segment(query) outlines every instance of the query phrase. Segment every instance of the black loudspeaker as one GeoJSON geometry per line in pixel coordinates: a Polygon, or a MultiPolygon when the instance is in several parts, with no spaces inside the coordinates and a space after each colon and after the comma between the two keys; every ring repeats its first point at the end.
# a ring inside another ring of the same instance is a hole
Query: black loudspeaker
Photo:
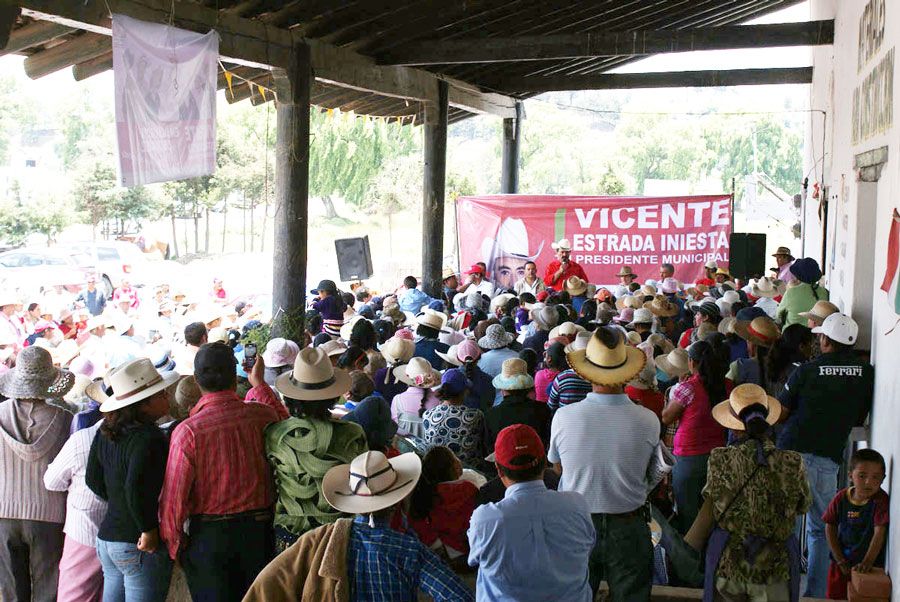
{"type": "Polygon", "coordinates": [[[766,235],[755,233],[732,233],[730,239],[730,254],[729,271],[732,276],[745,280],[767,275],[766,259],[766,235]]]}
{"type": "Polygon", "coordinates": [[[371,277],[373,270],[368,236],[358,238],[338,239],[334,241],[341,282],[346,282],[365,279],[371,277]]]}

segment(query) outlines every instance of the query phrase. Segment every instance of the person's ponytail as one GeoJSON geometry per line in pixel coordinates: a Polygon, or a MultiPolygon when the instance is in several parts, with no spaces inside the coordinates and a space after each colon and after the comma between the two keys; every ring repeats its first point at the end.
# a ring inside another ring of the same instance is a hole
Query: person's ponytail
{"type": "Polygon", "coordinates": [[[418,414],[421,419],[426,409],[426,404],[428,400],[428,396],[429,388],[422,388],[422,397],[420,403],[420,407],[418,411],[418,414]]]}
{"type": "Polygon", "coordinates": [[[464,371],[466,378],[471,381],[474,379],[475,373],[476,361],[472,358],[467,358],[464,363],[464,371]]]}

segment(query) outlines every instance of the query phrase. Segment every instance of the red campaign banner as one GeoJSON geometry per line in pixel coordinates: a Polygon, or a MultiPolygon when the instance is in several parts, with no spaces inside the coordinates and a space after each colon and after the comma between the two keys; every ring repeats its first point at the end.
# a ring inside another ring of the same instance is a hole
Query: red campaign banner
{"type": "Polygon", "coordinates": [[[541,278],[547,266],[556,256],[550,244],[563,238],[569,239],[572,246],[571,259],[581,265],[593,284],[610,285],[620,282],[616,275],[623,266],[631,266],[640,281],[659,278],[659,264],[666,263],[674,264],[676,280],[691,283],[704,276],[704,263],[714,259],[720,267],[728,266],[731,225],[731,195],[659,197],[565,196],[540,195],[494,195],[457,198],[457,220],[461,267],[463,271],[476,262],[486,262],[491,281],[503,288],[510,288],[523,274],[526,261],[535,261],[541,278]]]}

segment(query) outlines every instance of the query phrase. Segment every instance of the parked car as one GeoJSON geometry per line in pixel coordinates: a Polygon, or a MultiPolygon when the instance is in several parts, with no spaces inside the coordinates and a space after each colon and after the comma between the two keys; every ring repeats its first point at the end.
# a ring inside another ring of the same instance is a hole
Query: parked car
{"type": "Polygon", "coordinates": [[[127,280],[135,287],[151,286],[158,283],[158,271],[150,263],[160,263],[150,261],[134,243],[121,241],[104,241],[100,242],[90,242],[70,243],[54,247],[66,251],[86,255],[97,274],[99,287],[110,297],[115,289],[121,286],[122,280],[127,280]]]}
{"type": "Polygon", "coordinates": [[[54,286],[62,286],[71,293],[77,293],[85,286],[88,274],[94,273],[91,258],[85,253],[62,250],[54,248],[44,248],[25,247],[0,253],[0,285],[7,290],[15,290],[22,295],[37,295],[54,286]]]}

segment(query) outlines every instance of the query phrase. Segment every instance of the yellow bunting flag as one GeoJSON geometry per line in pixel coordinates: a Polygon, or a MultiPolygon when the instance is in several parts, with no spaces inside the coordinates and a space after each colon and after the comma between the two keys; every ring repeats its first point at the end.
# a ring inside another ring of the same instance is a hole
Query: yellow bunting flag
{"type": "Polygon", "coordinates": [[[334,109],[327,109],[326,114],[328,119],[329,119],[333,118],[334,114],[334,109]]]}
{"type": "Polygon", "coordinates": [[[225,69],[224,75],[232,100],[234,97],[234,93],[232,85],[233,78],[233,74],[225,69]]]}
{"type": "Polygon", "coordinates": [[[258,90],[262,97],[264,101],[267,101],[266,92],[265,93],[265,88],[260,85],[257,85],[258,90]]]}

